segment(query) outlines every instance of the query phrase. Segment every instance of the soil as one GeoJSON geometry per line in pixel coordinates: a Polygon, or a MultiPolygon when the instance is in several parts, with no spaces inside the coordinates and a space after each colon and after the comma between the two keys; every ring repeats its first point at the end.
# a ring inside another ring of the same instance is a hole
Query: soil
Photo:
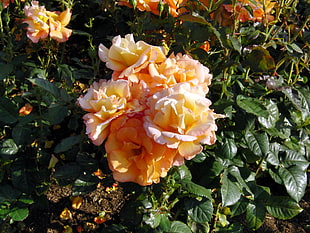
{"type": "MultiPolygon", "coordinates": [[[[82,196],[82,202],[80,206],[74,209],[72,206],[72,189],[68,186],[60,186],[54,183],[45,195],[47,201],[31,207],[29,215],[23,223],[16,228],[24,230],[19,233],[55,233],[100,232],[101,227],[111,224],[120,222],[119,214],[125,202],[130,200],[130,194],[127,194],[121,186],[109,187],[98,186],[95,190],[82,196]],[[103,223],[96,223],[95,218],[101,214],[103,217],[103,223]],[[66,207],[70,214],[63,216],[62,213],[66,207]]],[[[301,213],[292,219],[286,220],[276,219],[268,214],[264,223],[256,232],[246,228],[244,216],[239,216],[233,219],[232,222],[238,222],[244,225],[244,233],[306,233],[310,232],[310,189],[307,189],[306,194],[300,202],[300,206],[304,209],[301,213]]]]}

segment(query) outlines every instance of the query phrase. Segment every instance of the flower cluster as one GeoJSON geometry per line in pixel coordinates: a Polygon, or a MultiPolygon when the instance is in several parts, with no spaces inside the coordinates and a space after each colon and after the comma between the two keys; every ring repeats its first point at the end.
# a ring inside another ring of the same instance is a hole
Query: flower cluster
{"type": "MultiPolygon", "coordinates": [[[[187,0],[138,0],[136,1],[136,5],[135,7],[141,11],[147,11],[151,12],[156,15],[159,15],[160,13],[159,8],[160,10],[160,3],[163,7],[164,4],[167,4],[169,8],[169,13],[174,17],[175,17],[179,16],[180,12],[179,13],[180,8],[186,4],[187,0]]],[[[129,0],[119,0],[118,3],[120,5],[129,6],[127,7],[132,7],[131,1],[129,0]]]]}
{"type": "Polygon", "coordinates": [[[71,36],[72,30],[66,28],[70,21],[72,13],[70,9],[66,9],[65,11],[61,12],[47,11],[44,6],[39,6],[39,1],[32,1],[30,6],[25,6],[24,11],[26,18],[24,22],[28,24],[27,31],[27,37],[33,41],[31,42],[37,43],[40,39],[44,39],[49,36],[53,39],[59,42],[63,42],[67,41],[70,36],[71,36]]]}
{"type": "Polygon", "coordinates": [[[261,1],[263,0],[239,0],[235,3],[235,9],[232,4],[223,4],[215,11],[214,18],[218,22],[223,26],[230,26],[233,22],[232,17],[233,19],[234,12],[236,12],[235,16],[237,20],[241,22],[251,21],[262,22],[265,18],[268,22],[274,20],[274,17],[270,14],[276,2],[273,2],[269,0],[261,1]]]}
{"type": "Polygon", "coordinates": [[[210,108],[211,101],[204,96],[209,92],[208,87],[211,83],[212,76],[209,72],[209,69],[187,55],[180,54],[167,56],[167,51],[162,47],[150,45],[142,41],[135,42],[132,33],[122,38],[118,36],[113,39],[112,45],[109,49],[100,43],[99,50],[99,57],[113,72],[112,79],[94,82],[85,95],[78,98],[79,105],[88,112],[83,118],[86,125],[86,133],[95,145],[100,145],[105,142],[105,147],[110,168],[113,172],[114,179],[121,182],[132,181],[144,186],[159,182],[161,177],[165,177],[169,169],[174,165],[180,165],[184,163],[184,159],[191,159],[203,149],[201,144],[213,145],[216,140],[215,132],[217,128],[214,120],[223,116],[214,113],[210,108]]]}

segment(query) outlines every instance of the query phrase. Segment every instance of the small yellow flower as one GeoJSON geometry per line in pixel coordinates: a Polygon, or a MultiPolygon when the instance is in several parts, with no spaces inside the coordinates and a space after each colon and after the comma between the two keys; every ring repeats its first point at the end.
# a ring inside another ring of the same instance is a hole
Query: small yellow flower
{"type": "Polygon", "coordinates": [[[67,208],[63,208],[65,209],[61,212],[60,217],[62,220],[68,220],[72,219],[72,215],[71,211],[67,208]]]}
{"type": "Polygon", "coordinates": [[[72,206],[73,209],[79,209],[82,204],[83,200],[84,199],[80,196],[75,196],[77,197],[73,197],[71,198],[72,206]]]}

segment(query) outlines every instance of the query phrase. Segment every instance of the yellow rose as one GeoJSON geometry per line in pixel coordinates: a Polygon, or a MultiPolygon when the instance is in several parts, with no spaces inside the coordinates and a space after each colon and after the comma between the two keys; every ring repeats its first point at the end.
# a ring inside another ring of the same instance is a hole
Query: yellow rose
{"type": "Polygon", "coordinates": [[[109,167],[112,170],[114,179],[121,182],[135,182],[141,185],[150,185],[153,183],[158,183],[161,177],[165,177],[172,164],[177,153],[177,150],[169,148],[164,145],[158,144],[149,137],[147,135],[143,127],[143,122],[142,115],[139,114],[131,117],[123,116],[112,121],[110,133],[105,144],[109,167]]]}
{"type": "Polygon", "coordinates": [[[152,62],[156,63],[161,62],[165,60],[167,51],[163,47],[155,46],[150,45],[142,41],[135,42],[132,34],[127,34],[124,39],[119,36],[114,37],[112,41],[112,46],[108,50],[104,45],[100,44],[98,53],[99,57],[102,61],[106,63],[106,66],[114,71],[113,79],[115,79],[127,77],[132,74],[138,72],[142,69],[148,66],[148,64],[152,62]]]}
{"type": "MultiPolygon", "coordinates": [[[[145,110],[144,126],[148,136],[152,138],[159,144],[165,145],[169,148],[177,149],[180,155],[181,156],[186,159],[191,159],[197,154],[201,152],[202,148],[201,144],[206,144],[210,145],[215,143],[216,139],[215,132],[218,129],[215,123],[215,119],[222,116],[216,114],[210,109],[211,101],[204,97],[204,92],[201,88],[192,86],[188,83],[181,83],[155,94],[149,98],[148,103],[149,109],[145,110]]],[[[174,164],[181,164],[182,162],[180,157],[174,164]]]]}

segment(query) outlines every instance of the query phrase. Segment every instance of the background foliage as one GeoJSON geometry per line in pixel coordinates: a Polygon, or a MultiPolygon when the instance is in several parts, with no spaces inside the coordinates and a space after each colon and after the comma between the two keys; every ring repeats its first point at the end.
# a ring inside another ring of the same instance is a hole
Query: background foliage
{"type": "MultiPolygon", "coordinates": [[[[182,52],[190,55],[208,67],[214,75],[208,98],[212,100],[215,112],[225,114],[227,118],[218,120],[217,143],[212,146],[205,146],[204,151],[180,167],[174,167],[161,183],[146,187],[139,187],[134,184],[123,184],[133,194],[122,210],[121,222],[103,225],[100,232],[210,232],[242,232],[243,224],[230,222],[231,217],[245,214],[247,227],[258,229],[263,223],[267,212],[278,219],[290,219],[302,211],[298,203],[302,198],[309,183],[307,172],[310,159],[310,116],[309,63],[310,35],[309,26],[310,2],[305,0],[294,1],[279,0],[272,13],[276,20],[270,23],[236,22],[230,27],[222,27],[209,17],[215,8],[206,9],[196,8],[176,18],[170,16],[165,7],[160,16],[117,5],[111,0],[39,1],[49,10],[61,10],[71,6],[73,14],[69,27],[74,31],[68,42],[60,44],[50,40],[41,41],[35,45],[25,35],[26,25],[22,23],[24,2],[17,0],[6,9],[1,9],[0,100],[0,223],[22,221],[29,215],[29,205],[42,202],[43,195],[53,182],[73,186],[73,196],[82,195],[96,188],[99,179],[92,173],[99,168],[109,175],[103,147],[92,146],[85,133],[85,129],[82,120],[83,111],[76,105],[76,100],[94,80],[110,78],[111,72],[98,60],[97,47],[100,42],[110,47],[113,36],[134,33],[136,41],[143,40],[152,45],[163,45],[169,48],[170,53],[182,52]],[[28,102],[34,107],[29,115],[19,115],[19,111],[28,102]],[[200,48],[206,40],[210,43],[210,51],[200,48]],[[59,162],[54,164],[55,157],[59,162]]],[[[111,182],[111,174],[103,182],[111,182]]]]}

